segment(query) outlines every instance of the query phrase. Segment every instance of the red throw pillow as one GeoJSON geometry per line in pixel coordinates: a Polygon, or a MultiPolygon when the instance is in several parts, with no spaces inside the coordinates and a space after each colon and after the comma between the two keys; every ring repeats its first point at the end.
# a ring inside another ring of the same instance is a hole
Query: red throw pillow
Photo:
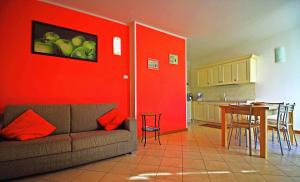
{"type": "Polygon", "coordinates": [[[113,121],[109,123],[105,126],[105,130],[107,131],[110,131],[115,129],[119,127],[125,120],[126,119],[124,115],[120,113],[118,113],[118,115],[112,120],[113,121]]]}
{"type": "Polygon", "coordinates": [[[118,109],[112,109],[112,110],[106,113],[98,118],[97,121],[102,127],[105,127],[108,123],[112,122],[112,121],[118,114],[118,109]]]}
{"type": "Polygon", "coordinates": [[[50,135],[50,134],[56,130],[56,127],[55,127],[44,119],[39,115],[33,111],[34,110],[29,109],[17,118],[1,131],[1,135],[5,138],[9,139],[26,140],[34,139],[39,138],[50,135]]]}

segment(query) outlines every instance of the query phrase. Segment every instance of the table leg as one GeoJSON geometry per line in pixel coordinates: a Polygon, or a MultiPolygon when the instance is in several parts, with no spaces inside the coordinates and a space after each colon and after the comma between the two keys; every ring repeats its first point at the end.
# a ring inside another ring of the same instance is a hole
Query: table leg
{"type": "Polygon", "coordinates": [[[227,147],[227,131],[228,133],[227,128],[227,121],[225,117],[225,108],[221,108],[221,124],[222,122],[221,129],[221,142],[222,146],[227,147]]]}
{"type": "Polygon", "coordinates": [[[263,158],[267,159],[268,157],[268,151],[267,138],[267,134],[268,134],[266,118],[267,112],[268,111],[264,110],[260,112],[260,157],[263,158]]]}
{"type": "Polygon", "coordinates": [[[294,141],[294,136],[293,133],[294,135],[293,126],[293,121],[294,123],[293,118],[294,120],[293,116],[293,112],[289,112],[289,117],[288,115],[289,122],[292,124],[289,126],[290,140],[293,145],[294,141]]]}

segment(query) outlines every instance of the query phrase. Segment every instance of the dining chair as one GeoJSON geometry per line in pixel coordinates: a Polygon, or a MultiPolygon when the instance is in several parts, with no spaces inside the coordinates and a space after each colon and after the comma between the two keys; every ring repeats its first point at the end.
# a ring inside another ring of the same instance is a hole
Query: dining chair
{"type": "Polygon", "coordinates": [[[293,117],[293,114],[295,107],[296,104],[295,103],[291,104],[287,104],[288,108],[287,122],[287,126],[286,126],[288,130],[291,126],[292,130],[291,130],[293,133],[294,138],[296,145],[297,146],[298,146],[297,141],[296,134],[295,136],[294,123],[293,118],[289,117],[292,115],[293,117]]]}
{"type": "Polygon", "coordinates": [[[290,136],[288,128],[288,117],[289,105],[287,104],[279,103],[278,106],[276,119],[272,118],[274,117],[270,117],[266,120],[268,121],[268,126],[272,128],[272,142],[274,142],[274,129],[278,130],[277,131],[277,137],[280,145],[281,153],[284,156],[283,151],[281,138],[280,131],[281,129],[283,132],[284,138],[286,138],[287,146],[288,146],[288,150],[291,150],[290,136]]]}
{"type": "Polygon", "coordinates": [[[249,138],[247,142],[248,143],[249,141],[249,154],[251,157],[252,153],[252,140],[251,138],[252,134],[251,129],[258,128],[259,128],[259,122],[258,124],[257,120],[253,119],[254,116],[252,114],[252,105],[229,105],[229,109],[228,112],[230,113],[231,119],[230,117],[229,131],[228,150],[230,147],[230,145],[232,137],[232,133],[234,128],[243,129],[248,129],[248,132],[249,138]]]}

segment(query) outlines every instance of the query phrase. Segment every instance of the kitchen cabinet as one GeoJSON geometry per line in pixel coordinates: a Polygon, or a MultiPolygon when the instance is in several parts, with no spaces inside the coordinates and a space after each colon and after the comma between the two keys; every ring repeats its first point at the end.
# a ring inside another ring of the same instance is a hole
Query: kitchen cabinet
{"type": "Polygon", "coordinates": [[[247,62],[249,61],[245,60],[242,60],[244,61],[233,62],[232,65],[232,82],[235,83],[244,83],[248,81],[250,79],[246,78],[248,77],[247,62]]]}
{"type": "Polygon", "coordinates": [[[192,114],[193,120],[205,121],[214,122],[220,122],[220,115],[219,104],[208,102],[203,102],[193,101],[192,104],[192,114]]]}
{"type": "Polygon", "coordinates": [[[208,86],[208,78],[207,69],[201,69],[198,71],[197,78],[198,82],[198,86],[203,87],[208,86]]]}
{"type": "MultiPolygon", "coordinates": [[[[212,122],[217,123],[221,123],[220,118],[221,120],[221,116],[220,105],[226,105],[230,103],[228,102],[211,102],[197,101],[193,101],[192,104],[192,119],[194,120],[212,122]]],[[[228,113],[225,117],[226,121],[230,121],[230,116],[228,113]]]]}
{"type": "Polygon", "coordinates": [[[232,63],[225,63],[227,64],[223,64],[219,65],[219,84],[231,84],[232,82],[232,63]]]}
{"type": "Polygon", "coordinates": [[[219,81],[219,66],[217,65],[218,66],[213,66],[212,69],[212,84],[213,86],[218,85],[219,81]]]}
{"type": "Polygon", "coordinates": [[[251,56],[246,56],[241,58],[225,61],[211,65],[204,66],[203,68],[198,69],[197,76],[198,83],[197,86],[202,87],[214,86],[219,85],[237,84],[248,83],[252,83],[256,82],[256,63],[257,57],[254,55],[249,55],[251,56]]]}
{"type": "Polygon", "coordinates": [[[197,73],[198,86],[202,87],[211,86],[217,85],[218,81],[218,67],[216,66],[212,67],[211,67],[200,69],[199,69],[197,73]]]}

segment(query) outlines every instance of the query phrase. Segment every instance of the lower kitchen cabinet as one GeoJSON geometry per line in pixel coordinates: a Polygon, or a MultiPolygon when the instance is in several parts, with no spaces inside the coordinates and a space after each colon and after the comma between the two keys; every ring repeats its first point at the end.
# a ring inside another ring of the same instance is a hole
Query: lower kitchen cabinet
{"type": "Polygon", "coordinates": [[[205,121],[214,122],[220,123],[220,109],[219,107],[220,103],[211,102],[193,101],[192,104],[192,119],[195,120],[205,121]]]}

